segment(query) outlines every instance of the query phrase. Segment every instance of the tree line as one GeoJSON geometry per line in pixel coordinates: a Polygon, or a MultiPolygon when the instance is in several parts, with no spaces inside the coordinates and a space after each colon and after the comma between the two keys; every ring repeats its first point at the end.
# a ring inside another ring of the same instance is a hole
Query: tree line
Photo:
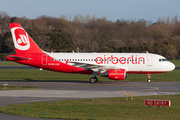
{"type": "Polygon", "coordinates": [[[164,56],[168,59],[180,59],[180,23],[177,15],[172,18],[169,17],[165,18],[158,18],[157,22],[153,23],[150,21],[142,19],[140,20],[129,20],[117,19],[117,21],[109,21],[105,15],[101,18],[97,18],[94,14],[92,17],[89,15],[84,16],[79,14],[75,16],[72,21],[70,15],[68,19],[65,15],[61,15],[59,18],[47,16],[40,16],[35,19],[29,19],[25,17],[17,18],[19,17],[12,17],[8,16],[5,12],[0,12],[0,58],[4,59],[6,55],[15,53],[15,51],[9,26],[9,23],[20,23],[21,25],[35,41],[42,50],[50,52],[52,51],[55,52],[110,52],[139,52],[139,53],[148,51],[150,53],[155,53],[164,56]]]}

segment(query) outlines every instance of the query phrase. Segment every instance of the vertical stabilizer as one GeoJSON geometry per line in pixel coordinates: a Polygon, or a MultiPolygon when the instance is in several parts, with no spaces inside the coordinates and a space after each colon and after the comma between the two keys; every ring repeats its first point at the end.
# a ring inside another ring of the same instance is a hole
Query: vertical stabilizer
{"type": "Polygon", "coordinates": [[[15,46],[16,54],[20,54],[33,53],[43,53],[43,52],[39,47],[27,33],[21,26],[19,23],[10,23],[10,27],[12,35],[13,41],[15,46]]]}

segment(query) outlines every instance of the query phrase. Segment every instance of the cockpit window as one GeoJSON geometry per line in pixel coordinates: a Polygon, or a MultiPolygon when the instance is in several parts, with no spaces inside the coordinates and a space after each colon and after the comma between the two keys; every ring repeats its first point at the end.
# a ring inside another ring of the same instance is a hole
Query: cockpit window
{"type": "Polygon", "coordinates": [[[159,59],[159,62],[169,61],[167,59],[161,58],[163,59],[159,59]]]}

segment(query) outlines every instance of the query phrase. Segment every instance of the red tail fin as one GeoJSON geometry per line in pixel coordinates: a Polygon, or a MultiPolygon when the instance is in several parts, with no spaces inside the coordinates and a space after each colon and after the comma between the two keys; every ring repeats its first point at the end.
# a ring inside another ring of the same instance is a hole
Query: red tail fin
{"type": "Polygon", "coordinates": [[[16,54],[34,53],[43,53],[43,52],[33,40],[21,26],[19,23],[10,23],[10,27],[12,35],[13,41],[15,46],[16,54]]]}

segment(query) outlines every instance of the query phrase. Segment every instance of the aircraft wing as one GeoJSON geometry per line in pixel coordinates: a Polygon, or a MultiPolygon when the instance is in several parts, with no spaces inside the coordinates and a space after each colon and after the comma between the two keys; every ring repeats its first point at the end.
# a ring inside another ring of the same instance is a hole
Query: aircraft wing
{"type": "Polygon", "coordinates": [[[91,70],[95,72],[100,72],[105,71],[109,69],[118,69],[120,68],[110,66],[106,66],[93,64],[86,63],[74,62],[70,62],[73,63],[72,66],[83,68],[83,69],[87,69],[91,70]]]}

